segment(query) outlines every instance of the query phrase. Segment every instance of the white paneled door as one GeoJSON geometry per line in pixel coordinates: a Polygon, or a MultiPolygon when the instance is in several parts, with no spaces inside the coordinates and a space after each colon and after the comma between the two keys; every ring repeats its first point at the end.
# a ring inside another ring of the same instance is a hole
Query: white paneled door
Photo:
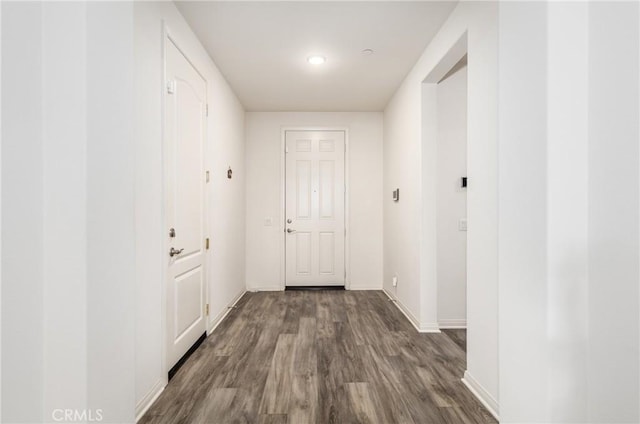
{"type": "Polygon", "coordinates": [[[345,131],[285,131],[286,174],[285,178],[286,204],[285,208],[286,286],[345,285],[345,131]]]}
{"type": "Polygon", "coordinates": [[[166,211],[166,227],[168,267],[167,272],[167,364],[169,369],[178,361],[206,330],[206,323],[204,307],[205,295],[203,208],[204,203],[203,146],[205,132],[206,82],[171,40],[166,39],[165,133],[166,211]]]}

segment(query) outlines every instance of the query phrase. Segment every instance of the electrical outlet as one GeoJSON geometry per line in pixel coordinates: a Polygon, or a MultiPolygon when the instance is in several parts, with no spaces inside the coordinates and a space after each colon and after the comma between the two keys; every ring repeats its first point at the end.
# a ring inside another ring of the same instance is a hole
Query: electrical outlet
{"type": "Polygon", "coordinates": [[[392,282],[393,287],[397,287],[398,281],[398,277],[396,276],[398,275],[394,276],[393,275],[392,282]]]}

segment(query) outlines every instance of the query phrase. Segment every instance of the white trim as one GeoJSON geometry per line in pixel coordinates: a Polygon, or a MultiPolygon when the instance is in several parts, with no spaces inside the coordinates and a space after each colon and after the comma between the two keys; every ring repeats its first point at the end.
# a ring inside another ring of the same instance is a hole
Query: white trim
{"type": "Polygon", "coordinates": [[[438,321],[438,324],[440,329],[466,329],[467,327],[467,323],[466,319],[442,319],[438,321]]]}
{"type": "Polygon", "coordinates": [[[345,197],[344,210],[344,221],[346,233],[345,238],[345,274],[344,281],[345,289],[351,289],[350,284],[350,249],[349,202],[350,194],[349,171],[349,154],[350,150],[349,137],[349,127],[343,126],[281,126],[281,145],[280,154],[281,166],[280,185],[281,191],[280,196],[281,204],[280,223],[279,230],[281,234],[280,241],[280,287],[276,289],[269,288],[265,289],[261,288],[255,290],[268,291],[285,290],[286,286],[286,268],[285,264],[286,258],[285,234],[286,190],[286,156],[285,152],[286,144],[286,131],[340,131],[344,132],[345,140],[344,166],[345,197]]]}
{"type": "Polygon", "coordinates": [[[144,415],[157,399],[163,391],[166,386],[166,382],[160,378],[156,382],[148,392],[136,405],[135,413],[136,412],[135,422],[138,422],[144,415]]]}
{"type": "Polygon", "coordinates": [[[344,256],[345,262],[344,264],[345,268],[345,277],[344,279],[345,289],[350,290],[352,289],[351,285],[350,252],[350,204],[349,200],[350,196],[350,180],[349,176],[350,172],[350,154],[349,131],[348,127],[345,127],[341,130],[344,131],[345,140],[344,163],[344,182],[345,186],[344,197],[344,215],[345,237],[345,252],[344,256]]]}
{"type": "Polygon", "coordinates": [[[463,383],[471,392],[487,409],[491,413],[495,419],[499,421],[499,404],[479,382],[472,376],[468,370],[465,370],[464,376],[461,380],[463,383]]]}
{"type": "Polygon", "coordinates": [[[377,286],[363,286],[353,285],[353,283],[352,282],[348,290],[357,291],[378,291],[383,290],[382,285],[383,284],[381,284],[377,286]]]}
{"type": "Polygon", "coordinates": [[[247,292],[244,288],[222,311],[218,314],[215,318],[208,322],[207,329],[207,336],[209,336],[218,326],[224,319],[232,309],[240,300],[247,292]]]}
{"type": "Polygon", "coordinates": [[[441,333],[441,331],[437,323],[421,323],[420,326],[419,332],[422,333],[441,333]]]}
{"type": "MultiPolygon", "coordinates": [[[[2,103],[0,100],[0,234],[2,234],[1,226],[2,220],[2,206],[1,208],[2,200],[1,190],[2,184],[1,160],[2,144],[2,103]]],[[[2,265],[0,260],[0,306],[2,303],[2,265]]],[[[2,417],[2,386],[0,383],[0,417],[2,417]]],[[[0,81],[2,81],[1,76],[2,65],[1,42],[0,44],[0,81]]],[[[2,32],[1,28],[2,16],[2,4],[0,1],[0,35],[2,32]]],[[[0,364],[2,364],[2,339],[0,336],[0,364]]],[[[0,239],[0,259],[2,256],[2,242],[0,239]]],[[[2,376],[2,371],[0,365],[0,382],[3,381],[2,376]]],[[[2,99],[2,88],[0,83],[0,99],[2,99]]],[[[1,319],[2,314],[0,312],[0,328],[2,328],[1,319]]]]}
{"type": "Polygon", "coordinates": [[[273,291],[283,291],[284,287],[280,284],[279,285],[259,286],[253,286],[248,288],[248,291],[254,292],[273,291]]]}
{"type": "Polygon", "coordinates": [[[161,333],[161,374],[165,386],[168,382],[167,350],[167,289],[167,281],[168,259],[165,253],[168,248],[168,243],[166,239],[165,230],[167,223],[166,203],[167,195],[167,158],[165,137],[166,109],[166,88],[167,72],[166,68],[167,56],[167,44],[169,37],[169,30],[164,19],[161,22],[162,41],[161,42],[161,68],[162,66],[160,90],[161,96],[161,114],[160,137],[162,179],[161,202],[160,212],[161,218],[161,226],[158,230],[162,236],[162,242],[160,246],[161,268],[162,287],[161,290],[161,315],[160,319],[161,333]]]}
{"type": "Polygon", "coordinates": [[[399,310],[400,310],[419,333],[441,333],[440,329],[436,323],[421,323],[402,302],[386,290],[383,288],[382,290],[393,302],[399,310]]]}
{"type": "Polygon", "coordinates": [[[286,270],[286,265],[285,258],[286,254],[285,233],[286,207],[286,138],[286,131],[288,128],[283,127],[281,130],[280,166],[280,218],[279,223],[280,239],[280,277],[278,290],[285,290],[286,270]]]}

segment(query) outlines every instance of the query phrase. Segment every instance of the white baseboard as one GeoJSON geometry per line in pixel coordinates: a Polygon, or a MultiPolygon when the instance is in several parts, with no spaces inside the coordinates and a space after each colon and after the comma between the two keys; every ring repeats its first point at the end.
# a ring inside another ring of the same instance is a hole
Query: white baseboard
{"type": "Polygon", "coordinates": [[[465,385],[471,392],[487,409],[491,413],[495,419],[499,421],[499,404],[469,372],[467,369],[464,374],[462,381],[465,385]]]}
{"type": "Polygon", "coordinates": [[[421,323],[411,312],[408,308],[393,295],[383,288],[383,292],[391,299],[396,306],[405,316],[414,327],[419,333],[439,333],[441,332],[437,324],[438,323],[421,323]]]}
{"type": "Polygon", "coordinates": [[[351,285],[348,289],[348,290],[357,291],[378,291],[383,290],[382,286],[357,286],[351,285]]]}
{"type": "Polygon", "coordinates": [[[467,327],[467,323],[466,319],[441,319],[443,320],[439,320],[438,324],[440,329],[466,329],[467,327]]]}
{"type": "Polygon", "coordinates": [[[248,287],[247,290],[253,292],[274,291],[282,291],[285,289],[280,285],[276,286],[268,286],[252,287],[248,287]]]}
{"type": "Polygon", "coordinates": [[[217,327],[223,320],[226,316],[232,309],[232,308],[244,295],[247,291],[243,289],[228,305],[225,309],[220,312],[215,318],[208,323],[207,335],[210,335],[217,327]]]}
{"type": "Polygon", "coordinates": [[[144,415],[151,406],[160,395],[164,389],[166,382],[159,378],[149,391],[136,405],[135,411],[136,415],[135,421],[138,422],[144,415]]]}
{"type": "Polygon", "coordinates": [[[419,332],[422,333],[441,333],[440,327],[439,327],[437,323],[421,323],[419,328],[419,332]]]}

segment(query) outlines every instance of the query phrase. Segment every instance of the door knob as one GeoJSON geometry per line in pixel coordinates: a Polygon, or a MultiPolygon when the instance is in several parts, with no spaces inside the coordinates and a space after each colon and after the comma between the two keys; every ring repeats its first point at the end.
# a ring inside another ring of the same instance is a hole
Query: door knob
{"type": "Polygon", "coordinates": [[[292,228],[287,228],[287,233],[292,233],[296,231],[297,230],[290,229],[292,228]]]}
{"type": "Polygon", "coordinates": [[[179,255],[184,249],[185,248],[177,249],[177,250],[172,247],[171,246],[169,254],[171,258],[172,257],[176,255],[179,255]]]}

